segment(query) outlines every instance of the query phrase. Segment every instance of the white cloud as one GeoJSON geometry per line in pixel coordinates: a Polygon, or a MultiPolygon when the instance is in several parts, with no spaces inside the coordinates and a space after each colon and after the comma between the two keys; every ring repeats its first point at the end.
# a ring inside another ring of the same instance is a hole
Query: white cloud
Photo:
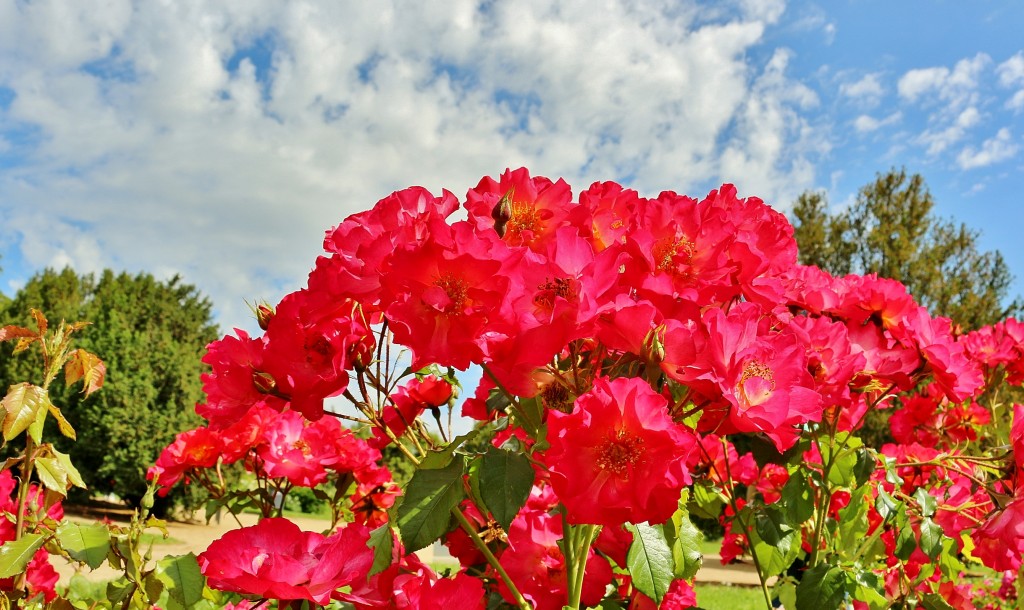
{"type": "Polygon", "coordinates": [[[958,156],[957,161],[960,168],[965,170],[983,167],[1009,159],[1017,153],[1019,145],[1013,141],[1009,129],[1001,128],[995,136],[984,141],[979,149],[969,146],[964,148],[958,156]]]}
{"type": "Polygon", "coordinates": [[[1017,111],[1024,109],[1024,90],[1019,90],[1003,105],[1007,109],[1017,111]]]}
{"type": "Polygon", "coordinates": [[[996,71],[1001,85],[1005,87],[1010,87],[1024,83],[1024,52],[1019,52],[1007,60],[997,66],[996,71]]]}
{"type": "Polygon", "coordinates": [[[813,183],[813,159],[827,149],[823,135],[801,115],[818,101],[812,92],[786,75],[787,54],[779,51],[762,67],[749,54],[785,8],[783,2],[744,2],[741,13],[709,21],[690,3],[611,3],[602,8],[544,1],[480,5],[471,0],[425,3],[250,2],[215,5],[198,0],[164,3],[109,0],[102,8],[50,3],[0,3],[0,84],[16,93],[4,120],[36,128],[38,140],[7,143],[19,152],[19,164],[0,169],[0,243],[22,243],[22,256],[32,266],[68,263],[83,271],[111,267],[182,275],[214,299],[224,325],[243,325],[248,317],[242,299],[275,298],[299,287],[320,249],[323,231],[395,189],[414,184],[461,193],[482,177],[524,164],[540,175],[564,176],[579,190],[595,179],[624,179],[641,192],[686,191],[711,180],[735,181],[745,193],[784,203],[813,183]]]}
{"type": "Polygon", "coordinates": [[[866,133],[875,131],[883,127],[895,124],[902,120],[902,113],[897,111],[881,119],[876,119],[868,115],[859,115],[854,121],[854,126],[857,131],[861,133],[866,133]]]}
{"type": "Polygon", "coordinates": [[[978,86],[978,78],[981,72],[991,61],[988,55],[980,52],[972,58],[966,58],[959,61],[952,70],[945,67],[935,67],[910,70],[898,80],[897,91],[901,97],[914,103],[927,94],[931,98],[954,102],[959,105],[968,100],[978,86]]]}
{"type": "Polygon", "coordinates": [[[951,124],[941,129],[929,129],[919,136],[919,141],[927,146],[928,154],[935,155],[945,150],[965,137],[969,129],[977,125],[981,121],[981,116],[978,110],[973,106],[965,109],[957,115],[951,124]]]}
{"type": "Polygon", "coordinates": [[[869,101],[877,101],[877,99],[884,95],[884,89],[881,83],[879,73],[867,74],[857,81],[840,84],[840,93],[851,98],[862,99],[869,101]]]}

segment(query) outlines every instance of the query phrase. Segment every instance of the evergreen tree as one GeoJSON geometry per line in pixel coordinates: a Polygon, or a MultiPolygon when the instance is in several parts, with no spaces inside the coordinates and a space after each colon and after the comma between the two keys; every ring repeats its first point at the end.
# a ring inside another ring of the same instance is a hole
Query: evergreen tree
{"type": "Polygon", "coordinates": [[[846,210],[830,211],[824,192],[806,192],[799,197],[792,210],[801,263],[818,266],[835,275],[874,273],[903,282],[913,296],[933,313],[951,318],[965,330],[971,330],[1020,313],[1022,305],[1019,299],[1006,302],[1013,277],[1000,252],[979,252],[977,242],[980,232],[933,215],[934,201],[922,177],[918,174],[908,175],[905,169],[893,169],[861,188],[854,203],[846,210]]]}
{"type": "MultiPolygon", "coordinates": [[[[177,433],[201,424],[193,405],[202,398],[200,376],[206,368],[200,361],[206,345],[218,337],[210,301],[176,277],[164,283],[147,274],[132,275],[105,270],[98,278],[90,274],[80,276],[70,269],[37,273],[11,300],[0,305],[3,323],[29,324],[29,307],[41,310],[54,324],[61,319],[92,323],[79,334],[78,344],[106,361],[107,377],[103,389],[87,399],[57,383],[50,387],[53,398],[77,431],[78,441],[63,443],[92,492],[112,492],[128,500],[138,500],[146,490],[145,471],[177,433]]],[[[31,379],[32,364],[25,355],[11,356],[11,347],[5,343],[0,355],[0,383],[7,385],[31,379]]],[[[51,439],[61,436],[54,430],[51,439]]]]}

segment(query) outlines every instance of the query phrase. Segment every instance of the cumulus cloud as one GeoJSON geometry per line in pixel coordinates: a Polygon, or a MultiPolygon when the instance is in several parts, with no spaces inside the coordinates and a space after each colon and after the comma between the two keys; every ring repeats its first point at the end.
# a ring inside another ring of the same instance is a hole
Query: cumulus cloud
{"type": "Polygon", "coordinates": [[[983,167],[1012,158],[1018,151],[1019,145],[1014,141],[1008,128],[1001,128],[993,138],[986,139],[978,149],[972,146],[965,147],[957,157],[957,162],[960,168],[965,170],[983,167]]]}
{"type": "Polygon", "coordinates": [[[1010,87],[1024,83],[1024,52],[1019,52],[1007,60],[997,66],[996,73],[999,78],[1000,84],[1005,87],[1010,87]]]}
{"type": "Polygon", "coordinates": [[[1011,98],[1007,100],[1004,106],[1007,109],[1017,111],[1024,109],[1024,90],[1019,90],[1011,98]]]}
{"type": "Polygon", "coordinates": [[[840,84],[840,94],[852,98],[866,101],[870,103],[876,103],[878,99],[884,95],[884,89],[881,83],[879,72],[864,75],[860,80],[840,84]]]}
{"type": "Polygon", "coordinates": [[[965,137],[969,129],[977,125],[981,119],[979,111],[974,107],[968,107],[957,115],[951,124],[943,128],[926,130],[918,139],[920,143],[926,145],[928,154],[935,155],[942,152],[965,137]]]}
{"type": "Polygon", "coordinates": [[[935,99],[962,104],[969,100],[977,88],[979,75],[992,59],[984,53],[979,53],[972,58],[966,58],[959,61],[952,70],[946,67],[934,67],[909,70],[897,82],[897,91],[900,96],[910,102],[920,101],[922,98],[935,99]]]}
{"type": "Polygon", "coordinates": [[[596,179],[622,179],[642,192],[685,191],[720,181],[739,181],[742,192],[782,203],[814,182],[813,159],[825,150],[824,138],[800,114],[818,102],[813,92],[786,76],[788,54],[778,50],[762,65],[749,58],[786,6],[780,1],[743,1],[711,20],[692,3],[614,2],[602,8],[538,0],[513,5],[470,1],[349,3],[256,1],[213,5],[199,0],[165,3],[105,0],[102,7],[45,3],[0,3],[0,87],[13,93],[0,109],[0,135],[16,159],[0,166],[0,241],[20,244],[22,258],[34,267],[69,264],[84,272],[109,267],[182,275],[214,299],[224,325],[246,324],[245,299],[276,299],[301,285],[320,248],[323,231],[395,189],[412,184],[461,191],[509,166],[526,165],[539,174],[566,177],[578,190],[596,179]]]}
{"type": "Polygon", "coordinates": [[[860,133],[867,133],[875,131],[881,128],[895,124],[901,121],[902,117],[902,113],[897,111],[881,119],[877,119],[868,115],[859,115],[854,121],[854,127],[860,133]]]}

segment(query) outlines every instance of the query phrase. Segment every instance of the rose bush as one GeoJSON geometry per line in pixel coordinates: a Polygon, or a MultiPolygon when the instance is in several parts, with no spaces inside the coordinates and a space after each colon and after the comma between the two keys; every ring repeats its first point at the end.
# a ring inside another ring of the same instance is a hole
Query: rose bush
{"type": "Polygon", "coordinates": [[[517,170],[481,180],[461,205],[454,194],[415,187],[396,192],[330,230],[305,287],[255,310],[263,335],[238,332],[208,346],[205,403],[196,406],[209,425],[180,435],[149,472],[163,490],[183,480],[204,486],[213,497],[208,509],[257,509],[266,519],[212,544],[197,562],[210,587],[280,604],[338,601],[360,608],[653,608],[686,608],[699,603],[700,533],[690,516],[720,520],[723,562],[747,556],[760,575],[766,608],[1008,607],[1017,598],[1024,547],[1024,408],[1006,402],[1007,386],[1024,383],[1024,327],[1013,319],[964,335],[947,319],[930,316],[898,282],[870,276],[837,277],[799,264],[792,228],[783,215],[726,184],[700,200],[670,192],[648,199],[613,182],[596,183],[573,199],[569,185],[517,170]],[[283,500],[294,488],[309,488],[333,511],[330,532],[303,532],[281,520],[283,500]],[[459,437],[449,428],[462,370],[483,375],[460,410],[478,423],[459,437]],[[440,540],[460,563],[453,574],[438,574],[414,553],[440,540]],[[889,417],[892,443],[866,447],[858,432],[881,411],[889,417]],[[383,461],[383,451],[396,452],[416,467],[411,480],[400,489],[383,461]],[[233,484],[220,474],[225,467],[244,472],[233,484]]]}

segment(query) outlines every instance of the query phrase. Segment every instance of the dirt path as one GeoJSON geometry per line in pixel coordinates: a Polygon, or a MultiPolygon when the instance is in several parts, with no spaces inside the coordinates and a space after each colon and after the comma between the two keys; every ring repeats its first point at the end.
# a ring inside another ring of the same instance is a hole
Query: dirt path
{"type": "MultiPolygon", "coordinates": [[[[226,532],[240,527],[230,515],[223,515],[219,523],[214,519],[207,525],[201,512],[195,521],[169,521],[167,525],[169,541],[153,544],[152,551],[154,560],[169,555],[182,555],[191,552],[197,555],[206,550],[213,541],[218,539],[226,532]]],[[[722,566],[717,555],[706,555],[703,566],[696,576],[698,582],[718,583],[757,587],[759,583],[755,568],[748,562],[722,566]]],[[[105,564],[94,571],[85,566],[68,563],[55,556],[52,560],[61,578],[61,583],[66,584],[74,574],[80,574],[91,581],[99,582],[114,579],[118,574],[105,564]]],[[[443,546],[436,544],[418,553],[425,562],[438,564],[455,563],[443,546]]],[[[321,531],[329,524],[325,520],[312,518],[290,517],[301,529],[308,531],[321,531]]],[[[80,523],[92,523],[103,514],[83,514],[78,511],[69,511],[67,518],[80,523]]],[[[251,526],[257,522],[259,516],[252,514],[242,514],[239,518],[243,526],[251,526]]],[[[124,511],[119,514],[104,513],[107,517],[117,520],[125,518],[124,511]]]]}

